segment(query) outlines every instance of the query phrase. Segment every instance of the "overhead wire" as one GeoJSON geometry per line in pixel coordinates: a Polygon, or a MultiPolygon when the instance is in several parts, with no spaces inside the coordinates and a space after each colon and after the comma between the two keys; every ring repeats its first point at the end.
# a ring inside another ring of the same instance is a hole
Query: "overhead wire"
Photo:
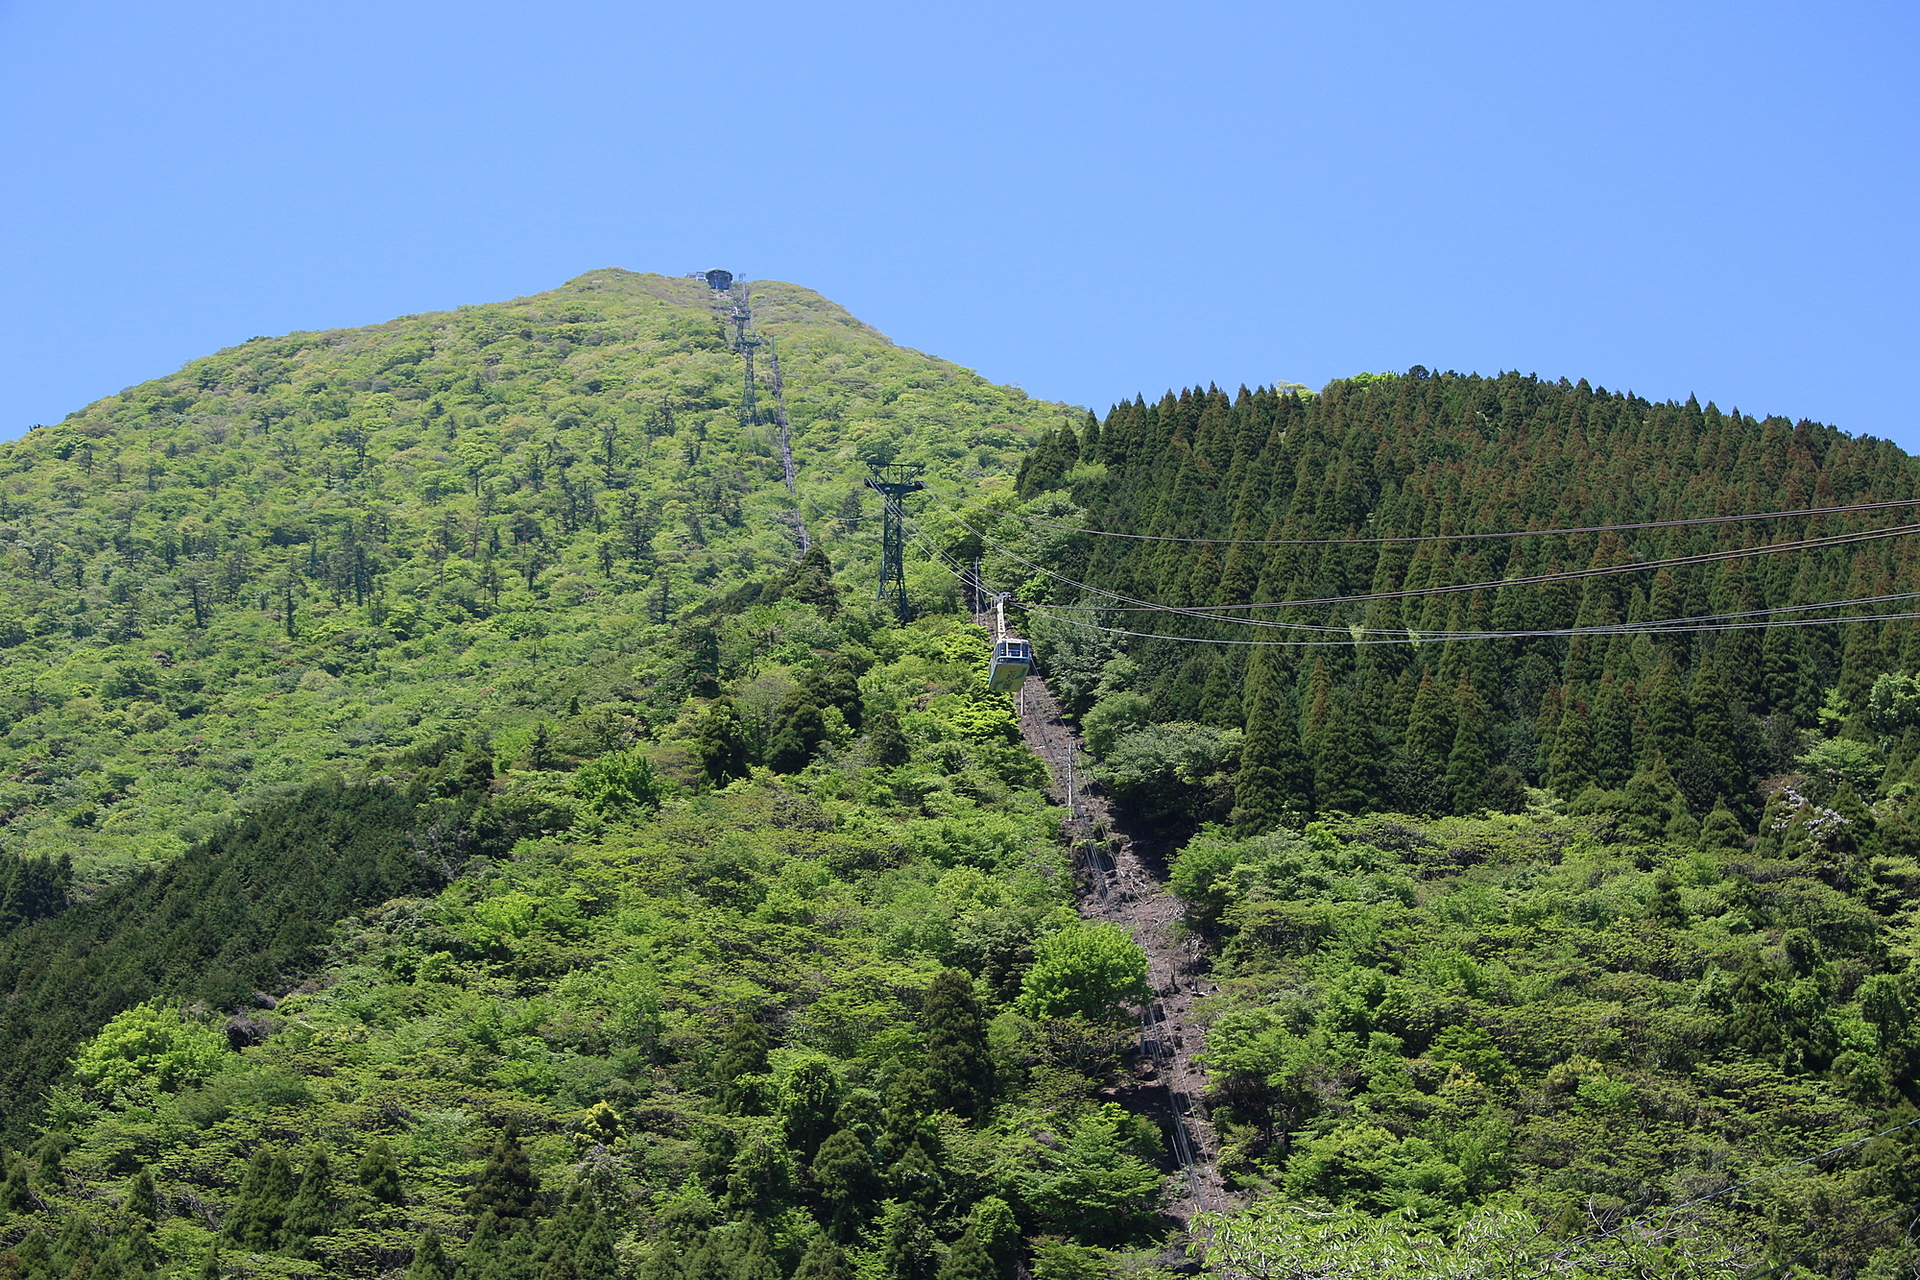
{"type": "MultiPolygon", "coordinates": [[[[957,516],[957,524],[1018,563],[1088,593],[1133,604],[1060,605],[1020,602],[1028,611],[1080,629],[1137,638],[1246,647],[1327,647],[1337,645],[1417,644],[1465,640],[1559,638],[1581,635],[1650,635],[1829,625],[1850,622],[1891,622],[1920,620],[1920,611],[1896,611],[1836,617],[1785,617],[1780,615],[1849,608],[1920,597],[1920,592],[1904,592],[1682,618],[1558,628],[1451,630],[1389,629],[1229,617],[1212,611],[1155,604],[1078,582],[1018,555],[957,516]],[[1106,625],[1067,615],[1069,611],[1097,613],[1142,611],[1163,612],[1207,621],[1309,632],[1321,638],[1286,640],[1260,640],[1169,634],[1106,625]]],[[[976,585],[968,570],[935,544],[898,503],[888,499],[884,503],[899,515],[910,538],[961,585],[976,585]]],[[[1719,554],[1723,558],[1836,544],[1833,539],[1815,539],[1719,554]]],[[[1920,532],[1920,525],[1862,532],[1870,538],[1920,532]]],[[[1621,573],[1657,566],[1651,562],[1610,568],[1621,573]]],[[[1481,589],[1521,583],[1524,579],[1510,579],[1497,583],[1473,584],[1481,589]]],[[[1387,594],[1338,600],[1344,604],[1387,594]]],[[[1851,542],[1861,535],[1839,535],[1851,542]]],[[[1588,570],[1572,572],[1590,577],[1588,570]]]]}
{"type": "MultiPolygon", "coordinates": [[[[1432,534],[1283,539],[1206,538],[1132,533],[1066,525],[982,505],[979,511],[1065,532],[1142,541],[1239,546],[1378,545],[1576,535],[1683,527],[1853,513],[1920,506],[1920,498],[1821,507],[1599,525],[1555,527],[1539,529],[1432,534]]],[[[928,491],[952,503],[957,500],[930,487],[928,491]]]]}
{"type": "MultiPolygon", "coordinates": [[[[1186,608],[1159,604],[1088,585],[1022,557],[955,515],[957,524],[1016,562],[1081,591],[1127,603],[1051,606],[1025,602],[1028,609],[1066,624],[1110,634],[1191,643],[1212,643],[1239,646],[1297,647],[1360,644],[1414,644],[1452,640],[1559,637],[1586,634],[1659,634],[1832,624],[1836,622],[1908,621],[1920,617],[1920,613],[1896,612],[1836,618],[1779,618],[1773,614],[1844,608],[1914,597],[1920,593],[1897,593],[1686,619],[1669,619],[1579,627],[1518,630],[1428,631],[1301,623],[1225,616],[1210,608],[1186,608]],[[1174,635],[1107,626],[1065,616],[1068,611],[1100,613],[1148,611],[1169,613],[1216,623],[1267,627],[1322,635],[1324,639],[1265,641],[1174,635]],[[1764,616],[1766,621],[1744,620],[1764,616]]],[[[1730,553],[1714,553],[1721,558],[1836,544],[1830,539],[1815,539],[1730,553]]],[[[1850,541],[1920,531],[1917,525],[1840,536],[1850,541]]],[[[1404,593],[1374,593],[1367,596],[1284,603],[1346,603],[1385,598],[1404,598],[1404,593]]],[[[1514,585],[1528,579],[1511,579],[1453,588],[1457,590],[1514,585]]],[[[1656,567],[1655,562],[1608,568],[1616,573],[1656,567]]],[[[944,557],[914,528],[918,544],[944,557]]],[[[1569,576],[1592,576],[1592,570],[1579,570],[1569,576]]]]}
{"type": "Polygon", "coordinates": [[[1829,536],[1615,565],[1599,566],[1467,583],[1335,596],[1226,605],[1170,606],[1129,596],[1076,581],[1018,555],[950,510],[948,514],[963,528],[1015,560],[1061,582],[1146,609],[1182,612],[1198,617],[1251,610],[1364,603],[1551,583],[1743,559],[1755,556],[1806,550],[1819,550],[1920,533],[1920,523],[1829,536]]]}
{"type": "MultiPolygon", "coordinates": [[[[1464,629],[1405,627],[1382,628],[1353,624],[1317,624],[1218,617],[1172,608],[1151,611],[1194,617],[1207,621],[1307,632],[1347,635],[1408,636],[1421,640],[1508,638],[1537,638],[1631,634],[1649,634],[1702,629],[1742,629],[1734,624],[1722,628],[1719,623],[1822,610],[1848,608],[1920,598],[1920,590],[1685,617],[1530,629],[1464,629]]],[[[1150,611],[1119,606],[1032,604],[1028,607],[1062,613],[1073,612],[1098,614],[1150,611]]],[[[1741,624],[1760,627],[1786,624],[1762,621],[1741,624]]],[[[1811,622],[1839,621],[1845,619],[1818,619],[1811,622]]]]}
{"type": "MultiPolygon", "coordinates": [[[[1101,596],[1120,603],[1051,606],[1054,610],[1088,612],[1165,612],[1214,622],[1353,635],[1354,627],[1288,622],[1284,620],[1233,618],[1225,610],[1272,609],[1306,605],[1354,604],[1560,581],[1726,560],[1797,550],[1820,549],[1920,532],[1920,524],[1741,549],[1623,565],[1596,567],[1467,584],[1233,606],[1170,606],[1083,583],[1019,555],[949,510],[948,514],[958,525],[1016,562],[1088,595],[1101,596]]],[[[1481,631],[1456,634],[1457,638],[1486,638],[1510,633],[1481,631]]],[[[1598,633],[1616,633],[1635,624],[1607,624],[1598,633]]],[[[1807,608],[1848,607],[1855,602],[1843,601],[1812,605],[1807,608]]],[[[1546,634],[1581,634],[1579,629],[1556,628],[1546,634]]],[[[1901,597],[1861,597],[1860,604],[1901,597]]],[[[1422,633],[1417,639],[1449,638],[1435,633],[1422,633]]],[[[1152,634],[1113,628],[1117,634],[1152,634]]],[[[1403,629],[1390,629],[1387,634],[1399,634],[1403,629]]],[[[1360,628],[1363,634],[1376,629],[1360,628]]]]}
{"type": "MultiPolygon", "coordinates": [[[[1241,647],[1315,647],[1423,644],[1471,640],[1539,638],[1567,634],[1563,632],[1488,632],[1447,636],[1412,633],[1402,636],[1366,636],[1344,639],[1259,640],[1167,634],[1104,626],[1053,612],[1048,606],[1023,603],[1027,611],[1081,629],[1116,635],[1184,643],[1214,644],[1241,647]]],[[[1825,625],[1838,623],[1920,621],[1920,611],[1856,616],[1672,628],[1655,631],[1630,632],[1625,634],[1668,634],[1825,625]]]]}

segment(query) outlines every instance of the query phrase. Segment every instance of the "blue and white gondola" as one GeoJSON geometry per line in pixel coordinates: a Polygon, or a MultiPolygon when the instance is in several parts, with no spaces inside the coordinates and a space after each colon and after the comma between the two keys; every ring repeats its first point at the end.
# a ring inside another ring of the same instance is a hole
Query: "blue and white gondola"
{"type": "Polygon", "coordinates": [[[1032,646],[1028,641],[1015,637],[1004,636],[995,642],[989,672],[989,692],[1014,694],[1018,692],[1033,666],[1032,646]]]}

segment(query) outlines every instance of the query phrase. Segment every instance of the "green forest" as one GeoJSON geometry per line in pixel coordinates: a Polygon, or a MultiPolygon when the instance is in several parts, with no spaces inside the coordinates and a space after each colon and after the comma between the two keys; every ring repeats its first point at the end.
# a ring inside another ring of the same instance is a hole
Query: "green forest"
{"type": "Polygon", "coordinates": [[[407,1277],[411,1280],[1076,1280],[1112,1277],[1904,1277],[1920,1266],[1919,970],[1920,642],[1913,597],[1913,459],[1869,437],[1515,375],[1373,374],[1306,389],[1192,390],[1090,416],[895,344],[808,289],[599,270],[534,297],[346,330],[255,339],[99,401],[0,450],[0,1278],[407,1277]],[[1076,727],[1094,786],[1178,896],[1182,945],[1205,962],[1186,1047],[1206,1068],[1206,1149],[1232,1199],[1195,1214],[1138,1018],[1158,993],[1137,937],[1079,910],[1118,832],[1074,826],[1008,695],[987,692],[990,641],[968,610],[974,560],[1076,727]],[[862,480],[886,465],[915,467],[929,490],[906,501],[908,621],[877,594],[883,506],[862,480]]]}
{"type": "MultiPolygon", "coordinates": [[[[1342,1239],[1389,1272],[1413,1236],[1378,1234],[1382,1214],[1515,1240],[1490,1212],[1575,1240],[1654,1207],[1701,1202],[1683,1217],[1727,1266],[1812,1275],[1907,1274],[1915,1150],[1909,1129],[1785,1173],[1775,1169],[1920,1116],[1915,1081],[1920,665],[1911,505],[1754,522],[1739,515],[1912,501],[1915,463],[1884,440],[1510,374],[1489,378],[1415,371],[1337,381],[1320,391],[1191,389],[1057,429],[1022,462],[1014,500],[953,489],[930,519],[986,557],[988,575],[1014,592],[1106,786],[1165,837],[1189,924],[1216,948],[1218,988],[1204,1014],[1222,1169],[1266,1195],[1375,1215],[1342,1239]]],[[[1406,1274],[1453,1274],[1433,1254],[1406,1274]]],[[[1307,1231],[1277,1214],[1264,1231],[1307,1231]]]]}

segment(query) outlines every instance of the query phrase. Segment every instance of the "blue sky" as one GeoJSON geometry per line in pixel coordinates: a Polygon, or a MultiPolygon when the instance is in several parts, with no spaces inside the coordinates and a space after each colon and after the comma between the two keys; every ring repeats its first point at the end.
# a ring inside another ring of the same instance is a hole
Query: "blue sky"
{"type": "Polygon", "coordinates": [[[1045,397],[1093,405],[1189,383],[1322,382],[1361,369],[1512,369],[1833,424],[1920,448],[1914,376],[1919,349],[1920,5],[1855,3],[1068,3],[571,3],[0,0],[0,281],[0,439],[250,335],[350,325],[539,291],[596,266],[680,273],[712,266],[813,286],[894,337],[1045,397]]]}

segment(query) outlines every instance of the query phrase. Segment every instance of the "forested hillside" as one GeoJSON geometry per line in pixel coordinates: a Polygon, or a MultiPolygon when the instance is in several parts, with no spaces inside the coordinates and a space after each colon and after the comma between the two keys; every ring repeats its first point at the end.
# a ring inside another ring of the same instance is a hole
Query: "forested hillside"
{"type": "Polygon", "coordinates": [[[1172,876],[1192,927],[1219,949],[1207,1049],[1224,1165],[1261,1203],[1216,1225],[1224,1274],[1354,1275],[1613,1274],[1910,1275],[1915,1129],[1855,1144],[1916,1116],[1920,693],[1915,462],[1891,444],[1827,429],[1510,375],[1487,378],[1414,372],[1339,380],[1318,393],[1188,391],[1055,432],[1021,466],[1017,501],[954,489],[929,524],[981,551],[993,584],[1013,591],[1111,791],[1173,844],[1172,876]],[[1663,1255],[1576,1261],[1541,1248],[1540,1228],[1560,1247],[1608,1249],[1650,1231],[1663,1255]],[[1856,508],[1788,519],[1732,518],[1808,508],[1856,508]]]}
{"type": "Polygon", "coordinates": [[[1147,963],[1122,931],[1081,921],[1070,907],[1071,873],[1006,699],[983,694],[984,638],[958,619],[887,627],[874,612],[778,598],[714,618],[723,640],[756,656],[679,711],[698,775],[677,787],[654,771],[647,749],[499,761],[473,751],[398,761],[342,792],[265,810],[157,872],[15,933],[0,952],[0,970],[32,1004],[4,1024],[11,1075],[64,1076],[6,1161],[0,1264],[28,1277],[150,1275],[564,1277],[990,1276],[1049,1258],[1084,1271],[1162,1236],[1160,1133],[1110,1100],[1147,963]],[[316,939],[310,885],[271,886],[305,857],[340,879],[316,939]],[[147,996],[82,1044],[62,1004],[147,996]],[[745,731],[741,700],[780,687],[781,721],[769,739],[745,731]],[[261,934],[262,914],[292,927],[261,934]]]}
{"type": "Polygon", "coordinates": [[[1104,421],[1057,433],[1023,465],[1019,519],[977,508],[949,520],[992,537],[991,571],[1031,604],[1058,683],[1106,736],[1157,720],[1245,731],[1253,766],[1236,801],[1255,826],[1319,811],[1453,813],[1519,808],[1528,785],[1574,800],[1589,788],[1620,789],[1657,756],[1694,818],[1725,804],[1750,831],[1765,801],[1761,781],[1798,770],[1798,757],[1823,736],[1858,745],[1829,749],[1857,792],[1899,782],[1920,755],[1908,686],[1875,683],[1920,665],[1915,536],[1919,507],[1902,506],[1788,519],[1711,521],[1738,514],[1909,501],[1920,491],[1914,462],[1892,444],[1809,424],[1747,417],[1524,378],[1421,374],[1336,381],[1320,395],[1200,391],[1115,408],[1104,421]]]}
{"type": "Polygon", "coordinates": [[[348,331],[253,340],[33,431],[0,460],[0,1280],[306,1275],[461,1280],[1104,1280],[1109,1277],[1913,1276],[1911,1216],[1920,1188],[1919,672],[1913,461],[1884,441],[1516,376],[1365,375],[1305,390],[1191,391],[1089,418],[896,346],[808,290],[600,271],[536,297],[348,331]],[[1235,1206],[1182,1226],[1154,1056],[1133,1051],[1151,967],[1129,934],[1074,910],[1123,833],[1133,868],[1163,858],[1200,971],[1197,1021],[1160,1030],[1208,1068],[1207,1109],[1235,1206]],[[977,557],[1082,733],[1103,820],[1063,826],[1011,700],[986,690],[988,643],[962,612],[956,568],[977,557]],[[925,467],[907,573],[915,621],[873,600],[880,505],[860,479],[890,461],[925,467]]]}
{"type": "MultiPolygon", "coordinates": [[[[727,314],[733,300],[700,281],[606,269],[529,298],[352,329],[255,339],[93,404],[0,450],[0,848],[69,862],[83,888],[170,858],[237,808],[293,794],[314,772],[482,728],[508,753],[579,699],[573,729],[601,749],[642,740],[679,708],[655,683],[705,679],[701,646],[678,646],[687,668],[672,676],[643,656],[693,611],[798,559],[798,517],[839,566],[866,581],[875,570],[878,500],[858,488],[869,462],[908,461],[954,479],[1013,470],[1034,427],[1053,428],[1063,411],[888,341],[812,291],[771,281],[747,287],[760,370],[758,413],[743,414],[743,364],[727,314]],[[799,495],[783,487],[769,351],[782,370],[799,495]]],[[[934,574],[925,589],[951,595],[951,579],[934,574]]]]}
{"type": "Polygon", "coordinates": [[[1163,1235],[1159,1132],[1110,1101],[1146,960],[1124,933],[1079,922],[1057,826],[1005,698],[984,695],[985,638],[949,612],[958,590],[945,570],[914,563],[907,586],[929,621],[903,626],[872,598],[878,503],[859,486],[870,465],[905,461],[954,482],[1012,473],[1029,437],[1063,412],[887,341],[812,293],[773,283],[716,294],[703,281],[603,271],[538,297],[351,331],[256,340],[94,405],[9,447],[3,467],[5,878],[0,880],[0,1274],[32,1276],[262,1275],[468,1277],[994,1274],[1049,1258],[1083,1269],[1163,1235]],[[759,411],[743,402],[745,338],[760,362],[759,411]]]}

